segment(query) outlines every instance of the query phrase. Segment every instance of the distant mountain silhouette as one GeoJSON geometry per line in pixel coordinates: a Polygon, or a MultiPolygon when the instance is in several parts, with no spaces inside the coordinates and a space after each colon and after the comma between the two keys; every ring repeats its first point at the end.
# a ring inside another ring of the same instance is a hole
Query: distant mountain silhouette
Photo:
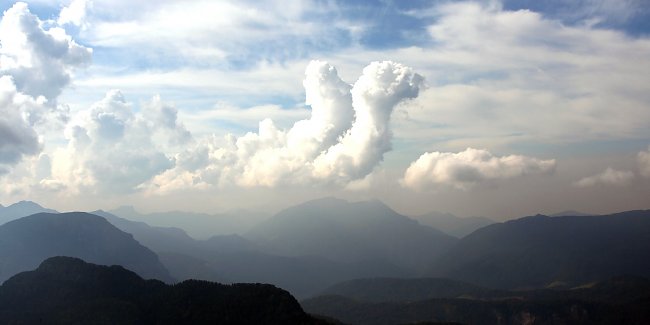
{"type": "Polygon", "coordinates": [[[461,218],[449,213],[432,212],[412,218],[423,224],[432,227],[455,237],[461,238],[471,233],[476,230],[488,225],[495,223],[495,221],[485,217],[467,217],[461,218]]]}
{"type": "Polygon", "coordinates": [[[116,264],[130,268],[145,278],[152,278],[168,281],[173,281],[168,272],[160,262],[156,254],[133,239],[133,236],[118,229],[101,217],[81,212],[73,212],[60,214],[40,213],[8,222],[0,227],[0,281],[4,281],[9,277],[17,273],[35,268],[44,259],[53,256],[64,255],[82,258],[94,263],[111,265],[116,264]]]}
{"type": "Polygon", "coordinates": [[[190,280],[171,286],[155,280],[144,280],[134,273],[119,266],[101,266],[87,263],[79,259],[67,257],[53,257],[45,261],[35,270],[18,274],[5,282],[0,288],[0,322],[4,324],[11,323],[86,324],[317,324],[321,322],[304,313],[297,301],[287,292],[269,285],[261,284],[245,284],[225,285],[203,281],[190,280]]]}
{"type": "Polygon", "coordinates": [[[406,274],[391,265],[365,265],[336,263],[322,257],[312,256],[303,256],[289,257],[270,254],[259,251],[259,247],[248,240],[236,235],[226,235],[214,236],[206,240],[196,240],[188,236],[181,230],[176,228],[154,227],[142,222],[136,222],[121,218],[104,211],[92,212],[101,216],[123,231],[133,234],[135,239],[155,252],[173,277],[179,280],[198,279],[230,283],[235,282],[261,282],[274,284],[288,290],[293,294],[302,297],[313,295],[328,286],[344,280],[360,277],[374,276],[386,273],[395,276],[402,276],[406,274]]]}
{"type": "Polygon", "coordinates": [[[45,208],[34,202],[30,201],[20,201],[6,207],[0,206],[0,225],[13,220],[34,214],[43,212],[48,213],[59,213],[55,210],[45,208]]]}
{"type": "Polygon", "coordinates": [[[550,215],[551,217],[555,217],[574,216],[592,216],[597,214],[594,214],[581,212],[574,210],[567,210],[565,211],[564,211],[556,213],[550,215]]]}
{"type": "Polygon", "coordinates": [[[432,275],[452,278],[489,287],[500,288],[529,288],[553,286],[570,286],[605,279],[614,276],[628,274],[650,277],[650,210],[624,212],[610,215],[589,216],[551,217],[539,215],[491,225],[478,230],[462,239],[435,263],[432,275]]]}
{"type": "Polygon", "coordinates": [[[287,256],[300,256],[311,255],[324,257],[335,262],[346,263],[359,263],[365,261],[371,263],[390,264],[416,274],[422,271],[428,266],[442,253],[458,240],[432,227],[424,226],[413,220],[397,213],[379,201],[374,201],[350,203],[341,199],[325,198],[304,203],[284,210],[249,231],[245,236],[270,253],[287,256]]]}
{"type": "Polygon", "coordinates": [[[156,252],[171,252],[188,253],[193,252],[200,248],[199,242],[185,233],[182,229],[171,227],[164,227],[150,226],[148,223],[129,220],[122,218],[101,210],[90,212],[90,213],[104,218],[113,225],[123,231],[132,234],[135,239],[143,245],[151,249],[156,252]]]}
{"type": "Polygon", "coordinates": [[[650,280],[636,277],[617,277],[576,289],[560,290],[507,291],[486,289],[471,285],[443,279],[363,279],[340,284],[329,289],[323,295],[302,301],[301,304],[306,311],[335,318],[347,323],[358,324],[395,324],[441,322],[455,322],[467,324],[650,324],[650,280]]]}
{"type": "Polygon", "coordinates": [[[255,225],[268,217],[266,215],[250,211],[240,210],[228,213],[208,214],[179,211],[161,212],[145,214],[137,212],[132,206],[123,206],[116,209],[107,211],[111,214],[134,221],[141,221],[153,226],[168,227],[173,227],[183,229],[192,237],[198,239],[206,239],[216,235],[242,234],[250,229],[255,225]]]}

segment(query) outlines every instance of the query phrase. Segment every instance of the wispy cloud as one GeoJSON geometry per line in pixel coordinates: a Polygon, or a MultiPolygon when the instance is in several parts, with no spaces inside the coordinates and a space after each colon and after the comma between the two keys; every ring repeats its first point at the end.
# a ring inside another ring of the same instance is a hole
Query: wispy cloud
{"type": "Polygon", "coordinates": [[[613,169],[608,167],[605,171],[595,175],[583,178],[574,183],[575,186],[582,187],[589,187],[601,185],[606,185],[621,186],[628,185],[634,178],[634,173],[630,171],[622,171],[613,169]]]}

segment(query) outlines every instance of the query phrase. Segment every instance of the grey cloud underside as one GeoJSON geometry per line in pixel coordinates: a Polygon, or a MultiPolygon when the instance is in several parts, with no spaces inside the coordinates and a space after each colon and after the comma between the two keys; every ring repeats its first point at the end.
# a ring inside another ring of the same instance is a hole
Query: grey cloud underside
{"type": "Polygon", "coordinates": [[[56,106],[57,98],[70,82],[72,69],[87,65],[90,61],[92,51],[75,43],[62,29],[56,27],[44,28],[46,24],[30,12],[25,3],[17,3],[4,13],[0,25],[0,173],[7,172],[25,157],[38,154],[41,150],[42,146],[36,126],[50,118],[66,120],[65,111],[56,106]]]}

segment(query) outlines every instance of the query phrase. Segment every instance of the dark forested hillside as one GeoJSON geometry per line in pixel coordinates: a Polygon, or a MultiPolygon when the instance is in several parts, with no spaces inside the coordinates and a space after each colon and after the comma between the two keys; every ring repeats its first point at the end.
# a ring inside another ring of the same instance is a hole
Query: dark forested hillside
{"type": "Polygon", "coordinates": [[[550,217],[539,215],[491,225],[476,231],[461,240],[437,261],[431,275],[447,277],[494,288],[532,288],[552,286],[570,286],[627,274],[650,277],[650,210],[632,211],[600,216],[582,216],[550,217]]]}
{"type": "Polygon", "coordinates": [[[7,281],[0,287],[0,323],[90,324],[316,324],[320,322],[305,314],[295,299],[287,292],[270,285],[260,284],[245,284],[225,285],[203,281],[190,280],[170,286],[156,280],[144,280],[134,273],[119,266],[102,266],[86,263],[79,259],[67,257],[54,257],[45,261],[35,270],[18,274],[7,281]]]}
{"type": "Polygon", "coordinates": [[[407,302],[418,301],[437,298],[457,298],[461,297],[470,299],[476,299],[502,297],[509,297],[513,294],[507,291],[490,289],[481,287],[471,284],[443,278],[365,278],[341,282],[324,290],[320,295],[325,296],[342,296],[359,301],[370,302],[407,302]]]}
{"type": "Polygon", "coordinates": [[[0,226],[0,281],[4,281],[9,277],[19,272],[35,268],[43,259],[53,256],[64,255],[78,257],[95,263],[108,265],[117,264],[131,269],[145,278],[152,278],[168,281],[173,280],[154,252],[143,246],[135,240],[133,236],[118,229],[101,217],[81,212],[59,214],[40,213],[12,221],[0,226]]]}
{"type": "Polygon", "coordinates": [[[517,291],[493,290],[443,279],[366,279],[347,282],[335,286],[325,291],[323,295],[302,301],[301,304],[306,311],[332,317],[353,324],[387,324],[445,322],[456,322],[466,324],[611,324],[648,324],[650,320],[650,280],[636,277],[618,277],[572,289],[517,291]]]}

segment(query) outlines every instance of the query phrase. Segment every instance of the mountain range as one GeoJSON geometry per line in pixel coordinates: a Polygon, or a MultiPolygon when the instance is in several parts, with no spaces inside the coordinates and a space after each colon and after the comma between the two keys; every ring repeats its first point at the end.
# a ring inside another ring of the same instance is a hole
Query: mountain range
{"type": "Polygon", "coordinates": [[[329,316],[350,324],[425,324],[443,322],[469,324],[647,324],[650,320],[650,281],[646,278],[624,276],[612,278],[575,288],[562,290],[550,289],[523,291],[494,290],[448,279],[433,278],[421,279],[361,279],[338,284],[326,290],[319,296],[301,301],[302,306],[307,312],[329,316]]]}
{"type": "Polygon", "coordinates": [[[0,282],[17,273],[35,268],[40,262],[49,257],[63,255],[82,258],[94,263],[111,265],[116,264],[130,268],[145,278],[153,278],[169,282],[173,280],[154,252],[133,239],[132,235],[119,230],[101,217],[81,212],[59,214],[47,213],[39,213],[11,221],[0,227],[0,282]]]}
{"type": "Polygon", "coordinates": [[[112,214],[130,220],[144,222],[153,226],[182,228],[191,236],[198,239],[206,239],[216,235],[242,234],[250,229],[258,223],[269,217],[265,214],[244,210],[238,210],[226,213],[209,214],[203,213],[196,213],[181,211],[176,211],[149,213],[141,213],[137,211],[131,206],[123,206],[116,209],[107,211],[112,214]]]}
{"type": "Polygon", "coordinates": [[[418,216],[413,218],[422,224],[439,230],[456,237],[461,238],[471,233],[476,230],[494,223],[496,222],[486,217],[459,217],[449,213],[431,212],[430,213],[418,216]]]}
{"type": "Polygon", "coordinates": [[[243,284],[225,285],[203,281],[190,280],[170,286],[156,280],[144,280],[135,273],[120,266],[103,266],[87,263],[80,259],[68,257],[52,257],[41,263],[36,270],[19,273],[0,285],[0,323],[7,324],[198,324],[319,324],[325,323],[306,314],[298,303],[288,292],[267,284],[243,284]]]}
{"type": "Polygon", "coordinates": [[[482,228],[463,238],[439,258],[432,266],[430,275],[450,278],[494,288],[519,289],[558,286],[570,287],[588,282],[601,280],[614,276],[628,274],[650,277],[650,210],[637,210],[608,215],[551,217],[541,215],[531,216],[492,225],[482,228]]]}
{"type": "Polygon", "coordinates": [[[350,203],[333,197],[311,201],[286,209],[260,224],[243,236],[256,243],[270,253],[287,256],[303,256],[308,255],[321,256],[336,262],[347,263],[367,261],[369,263],[391,265],[404,270],[405,274],[418,275],[433,263],[437,257],[453,245],[458,239],[438,230],[421,224],[407,217],[397,213],[379,201],[371,201],[350,203]]]}
{"type": "Polygon", "coordinates": [[[8,206],[4,207],[0,205],[0,225],[4,224],[7,222],[23,217],[42,212],[51,213],[57,213],[57,211],[50,209],[45,208],[34,202],[30,201],[20,201],[15,203],[8,206]]]}
{"type": "MultiPolygon", "coordinates": [[[[184,229],[150,225],[144,222],[129,220],[101,210],[86,214],[42,214],[12,221],[0,227],[1,255],[0,273],[4,279],[18,272],[35,267],[42,259],[55,255],[72,255],[100,264],[120,264],[132,269],[141,275],[170,281],[174,280],[199,279],[225,283],[242,282],[264,282],[282,287],[301,299],[316,295],[336,283],[365,278],[444,278],[492,290],[526,290],[544,288],[569,288],[621,275],[650,276],[650,212],[634,211],[602,216],[566,216],[550,217],[538,215],[485,226],[459,239],[397,213],[379,201],[355,202],[327,198],[307,202],[284,210],[241,234],[217,235],[198,240],[188,235],[184,229]],[[125,264],[134,257],[122,257],[130,252],[140,252],[151,270],[145,271],[134,264],[125,264]],[[111,247],[121,247],[112,241],[119,241],[137,248],[117,251],[111,247]],[[87,230],[94,217],[105,222],[93,221],[94,233],[87,230]]],[[[21,202],[13,207],[31,207],[25,213],[37,210],[53,211],[29,202],[21,202]]],[[[12,218],[21,217],[14,212],[12,218]]]]}

